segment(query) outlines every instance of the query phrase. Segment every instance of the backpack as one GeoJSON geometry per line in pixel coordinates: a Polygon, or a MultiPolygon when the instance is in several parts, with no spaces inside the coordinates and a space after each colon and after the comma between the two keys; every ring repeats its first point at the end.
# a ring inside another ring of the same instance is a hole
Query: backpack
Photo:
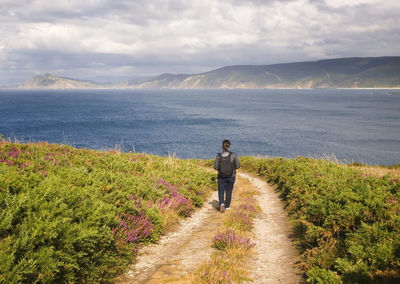
{"type": "Polygon", "coordinates": [[[225,157],[222,156],[220,152],[219,155],[219,159],[220,157],[219,164],[219,173],[222,178],[232,177],[234,172],[233,164],[231,160],[231,156],[232,154],[233,153],[229,152],[229,155],[225,157]]]}

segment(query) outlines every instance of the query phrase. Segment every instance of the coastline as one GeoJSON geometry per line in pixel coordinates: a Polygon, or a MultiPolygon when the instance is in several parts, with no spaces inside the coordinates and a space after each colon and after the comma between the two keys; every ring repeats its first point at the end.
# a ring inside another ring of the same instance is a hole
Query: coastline
{"type": "Polygon", "coordinates": [[[147,88],[143,87],[125,88],[117,88],[113,87],[107,88],[108,87],[90,88],[25,88],[13,87],[15,88],[7,87],[4,88],[0,86],[0,91],[11,90],[19,90],[24,91],[22,90],[30,91],[34,90],[41,91],[56,90],[54,91],[71,90],[400,90],[400,86],[398,87],[382,87],[370,88],[366,87],[360,88],[327,88],[277,88],[273,87],[269,88],[213,88],[147,88]]]}

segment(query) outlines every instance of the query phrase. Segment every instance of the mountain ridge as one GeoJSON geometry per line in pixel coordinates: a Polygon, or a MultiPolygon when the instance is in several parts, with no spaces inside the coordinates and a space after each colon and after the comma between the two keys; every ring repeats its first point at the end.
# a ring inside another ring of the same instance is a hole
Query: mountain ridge
{"type": "Polygon", "coordinates": [[[266,65],[234,65],[226,66],[205,72],[194,74],[179,74],[165,73],[155,76],[143,77],[111,84],[101,83],[72,79],[56,75],[48,74],[32,77],[18,86],[19,89],[86,89],[91,88],[95,89],[102,88],[118,89],[153,88],[184,89],[257,89],[282,88],[400,88],[400,56],[385,56],[383,57],[359,57],[328,59],[288,63],[282,63],[266,65]]]}

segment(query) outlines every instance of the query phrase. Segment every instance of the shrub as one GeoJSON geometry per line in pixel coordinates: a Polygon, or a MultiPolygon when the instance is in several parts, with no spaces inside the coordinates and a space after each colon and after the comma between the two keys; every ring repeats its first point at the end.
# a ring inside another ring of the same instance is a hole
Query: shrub
{"type": "Polygon", "coordinates": [[[247,250],[250,249],[256,245],[252,242],[250,238],[245,236],[246,235],[241,234],[233,229],[228,228],[224,231],[220,232],[216,234],[213,240],[213,244],[216,249],[222,250],[232,248],[239,248],[247,250]]]}
{"type": "Polygon", "coordinates": [[[225,226],[229,227],[243,231],[250,231],[253,227],[254,224],[253,221],[252,211],[248,211],[247,209],[255,210],[253,206],[249,205],[242,204],[238,207],[233,209],[228,212],[226,217],[224,220],[225,226]]]}
{"type": "Polygon", "coordinates": [[[322,284],[338,284],[343,283],[339,276],[335,273],[329,270],[313,266],[315,267],[310,268],[307,274],[308,278],[308,282],[322,284]]]}

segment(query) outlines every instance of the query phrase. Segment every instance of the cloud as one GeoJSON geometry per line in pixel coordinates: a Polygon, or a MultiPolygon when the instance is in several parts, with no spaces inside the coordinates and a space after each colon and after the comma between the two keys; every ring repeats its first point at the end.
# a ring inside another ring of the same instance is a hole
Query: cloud
{"type": "Polygon", "coordinates": [[[59,0],[56,6],[52,1],[36,0],[0,0],[1,5],[0,16],[0,64],[3,83],[24,75],[45,72],[60,72],[66,76],[89,77],[104,76],[112,72],[121,76],[158,74],[164,72],[191,73],[204,71],[225,65],[238,64],[264,64],[338,57],[363,56],[398,55],[400,48],[399,16],[400,2],[395,0],[263,0],[241,1],[237,0],[223,1],[212,0],[196,1],[174,0],[136,1],[122,0],[118,1],[102,0],[59,0]]]}
{"type": "Polygon", "coordinates": [[[378,0],[355,0],[351,1],[341,0],[325,0],[325,3],[330,6],[335,8],[340,7],[357,6],[363,4],[378,4],[382,1],[378,0]]]}

